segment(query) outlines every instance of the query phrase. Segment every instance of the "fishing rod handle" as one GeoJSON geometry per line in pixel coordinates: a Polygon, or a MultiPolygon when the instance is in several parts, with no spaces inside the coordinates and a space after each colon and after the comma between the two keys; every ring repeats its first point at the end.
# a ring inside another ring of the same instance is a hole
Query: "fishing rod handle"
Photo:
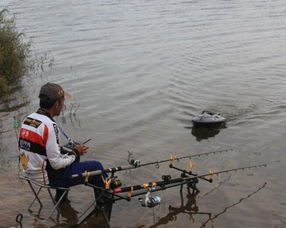
{"type": "MultiPolygon", "coordinates": [[[[101,175],[105,173],[110,173],[128,169],[135,168],[132,166],[118,166],[120,167],[115,167],[107,169],[101,170],[90,171],[89,170],[88,175],[91,176],[101,175]]],[[[75,174],[70,177],[72,178],[85,177],[86,174],[85,173],[81,173],[79,174],[75,174]]]]}

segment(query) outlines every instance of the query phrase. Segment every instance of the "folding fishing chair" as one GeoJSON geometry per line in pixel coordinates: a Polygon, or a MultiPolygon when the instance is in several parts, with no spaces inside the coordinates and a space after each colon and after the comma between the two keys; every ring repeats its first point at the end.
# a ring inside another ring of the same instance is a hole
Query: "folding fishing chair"
{"type": "Polygon", "coordinates": [[[19,177],[22,181],[23,180],[27,181],[35,197],[30,205],[27,210],[31,210],[30,209],[36,200],[38,201],[40,206],[39,211],[40,212],[43,206],[39,196],[40,193],[43,188],[47,190],[52,201],[54,205],[53,209],[48,218],[51,218],[52,215],[56,209],[59,210],[58,207],[61,202],[67,194],[70,189],[68,188],[58,187],[54,187],[49,185],[45,185],[38,182],[32,179],[25,176],[21,176],[19,177]],[[61,196],[58,201],[55,201],[51,192],[51,189],[58,190],[63,190],[63,194],[61,196]],[[38,188],[38,190],[36,192],[35,186],[39,187],[38,188]]]}

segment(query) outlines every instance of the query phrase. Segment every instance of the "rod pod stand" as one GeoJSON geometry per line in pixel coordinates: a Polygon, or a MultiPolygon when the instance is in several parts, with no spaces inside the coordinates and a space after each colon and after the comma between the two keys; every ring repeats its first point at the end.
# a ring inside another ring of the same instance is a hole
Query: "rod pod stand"
{"type": "MultiPolygon", "coordinates": [[[[198,194],[200,192],[198,188],[197,189],[197,185],[199,181],[199,179],[201,179],[210,183],[214,182],[213,181],[212,179],[208,179],[204,177],[197,177],[196,179],[197,174],[195,174],[191,171],[184,170],[176,167],[171,163],[169,166],[169,168],[172,168],[181,172],[181,177],[184,178],[191,176],[194,176],[194,178],[188,180],[188,182],[186,183],[188,190],[189,194],[190,192],[190,188],[192,189],[192,193],[190,194],[198,194]]],[[[180,193],[182,193],[183,185],[183,183],[180,188],[180,193]]]]}
{"type": "Polygon", "coordinates": [[[213,179],[212,178],[208,179],[209,178],[201,177],[197,175],[199,174],[195,174],[191,171],[184,170],[177,167],[173,166],[173,164],[171,164],[170,163],[169,168],[172,168],[181,172],[182,172],[181,175],[181,177],[189,177],[185,174],[189,174],[187,175],[196,177],[197,176],[199,177],[198,178],[206,181],[210,183],[214,182],[213,181],[213,179]]]}
{"type": "MultiPolygon", "coordinates": [[[[194,179],[189,179],[186,184],[188,192],[190,193],[190,189],[192,189],[192,193],[190,194],[194,195],[199,193],[200,191],[197,187],[198,182],[199,182],[198,178],[192,178],[194,179]]],[[[180,188],[180,193],[182,196],[183,185],[185,184],[182,184],[180,188]]],[[[188,176],[182,173],[181,176],[182,177],[186,177],[188,176]]]]}

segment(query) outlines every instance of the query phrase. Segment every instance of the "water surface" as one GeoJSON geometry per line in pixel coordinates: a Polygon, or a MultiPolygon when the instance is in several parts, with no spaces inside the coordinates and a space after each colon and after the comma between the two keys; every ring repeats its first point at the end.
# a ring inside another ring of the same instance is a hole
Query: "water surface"
{"type": "MultiPolygon", "coordinates": [[[[0,4],[16,14],[18,28],[32,38],[35,54],[47,57],[41,75],[29,75],[23,82],[23,93],[16,103],[29,102],[27,106],[14,111],[2,110],[1,115],[1,181],[0,185],[2,196],[0,213],[2,226],[14,226],[16,214],[22,212],[26,226],[49,227],[44,216],[50,208],[38,215],[24,211],[31,198],[27,186],[17,181],[17,153],[15,132],[11,125],[13,116],[21,117],[37,109],[38,103],[37,97],[40,86],[47,81],[59,83],[76,98],[67,102],[65,112],[56,120],[70,135],[77,140],[94,139],[89,143],[90,151],[83,159],[98,159],[107,167],[126,164],[129,150],[142,162],[169,158],[170,153],[180,156],[229,148],[233,148],[232,152],[194,159],[198,173],[206,173],[210,167],[218,170],[264,163],[269,164],[267,168],[233,173],[217,177],[213,184],[199,182],[200,194],[194,200],[184,190],[184,204],[182,206],[178,188],[158,193],[163,198],[161,206],[153,209],[142,208],[137,201],[115,203],[111,221],[112,227],[203,227],[284,227],[286,223],[286,211],[284,167],[285,158],[285,108],[286,68],[285,64],[286,4],[283,0],[268,1],[256,0],[225,1],[221,0],[208,1],[158,0],[109,1],[39,0],[3,0],[0,4]],[[212,132],[195,132],[190,119],[204,110],[219,112],[228,119],[227,128],[212,132]]],[[[79,185],[71,193],[72,203],[54,223],[59,227],[73,224],[85,205],[93,196],[91,190],[79,185]]],[[[163,174],[179,175],[165,164],[158,169],[154,167],[144,168],[118,175],[125,184],[136,184],[160,179],[163,174]]],[[[180,161],[179,166],[187,168],[187,161],[180,161]]]]}

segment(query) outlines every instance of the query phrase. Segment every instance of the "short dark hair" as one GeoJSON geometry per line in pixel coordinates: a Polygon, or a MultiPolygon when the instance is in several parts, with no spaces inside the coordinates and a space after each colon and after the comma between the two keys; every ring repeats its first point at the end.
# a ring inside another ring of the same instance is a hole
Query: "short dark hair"
{"type": "Polygon", "coordinates": [[[57,84],[53,83],[46,83],[46,84],[42,86],[39,94],[40,102],[40,107],[43,108],[48,109],[52,107],[56,101],[59,101],[64,100],[64,95],[65,93],[61,86],[57,84]]]}
{"type": "Polygon", "coordinates": [[[43,108],[48,109],[52,107],[57,100],[53,99],[52,99],[49,97],[43,94],[41,94],[39,95],[40,101],[40,103],[39,104],[41,108],[43,108]]]}

